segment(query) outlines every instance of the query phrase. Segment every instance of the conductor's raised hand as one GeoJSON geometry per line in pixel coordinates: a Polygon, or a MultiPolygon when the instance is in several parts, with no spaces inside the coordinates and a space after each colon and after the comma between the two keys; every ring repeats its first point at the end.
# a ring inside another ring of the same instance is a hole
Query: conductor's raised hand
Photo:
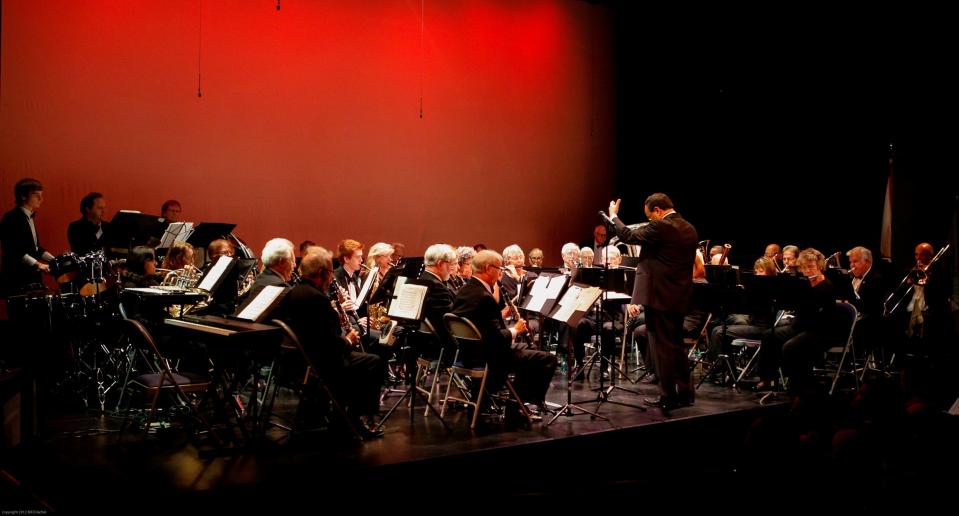
{"type": "Polygon", "coordinates": [[[621,200],[622,199],[618,199],[610,202],[608,212],[610,218],[618,217],[618,212],[620,208],[621,200]]]}

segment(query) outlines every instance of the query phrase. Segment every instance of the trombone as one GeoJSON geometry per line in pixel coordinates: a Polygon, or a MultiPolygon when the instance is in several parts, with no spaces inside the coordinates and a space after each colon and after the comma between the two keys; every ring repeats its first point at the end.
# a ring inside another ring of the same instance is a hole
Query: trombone
{"type": "Polygon", "coordinates": [[[913,291],[917,283],[921,286],[926,284],[929,268],[935,264],[950,247],[950,244],[946,244],[926,265],[921,267],[917,265],[907,273],[900,283],[887,298],[884,303],[883,317],[888,317],[894,314],[903,301],[908,298],[913,291]]]}

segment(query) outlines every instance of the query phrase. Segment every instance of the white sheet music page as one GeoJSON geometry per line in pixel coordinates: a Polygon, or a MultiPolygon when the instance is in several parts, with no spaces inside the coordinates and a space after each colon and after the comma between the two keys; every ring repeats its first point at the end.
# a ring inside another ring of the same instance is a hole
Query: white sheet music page
{"type": "Polygon", "coordinates": [[[577,307],[577,299],[582,289],[576,285],[572,285],[558,302],[560,308],[553,316],[553,318],[562,321],[566,322],[576,309],[577,307]]]}
{"type": "Polygon", "coordinates": [[[372,269],[374,270],[369,271],[363,284],[360,292],[357,298],[356,305],[357,307],[361,307],[365,301],[367,296],[371,289],[374,280],[377,274],[376,269],[372,269]]]}
{"type": "Polygon", "coordinates": [[[238,318],[253,321],[257,321],[266,309],[267,310],[286,289],[281,286],[271,285],[263,288],[259,293],[237,316],[238,318]]]}
{"type": "Polygon", "coordinates": [[[169,248],[174,242],[181,241],[185,241],[193,232],[193,222],[173,222],[166,229],[160,243],[156,248],[169,248]]]}
{"type": "Polygon", "coordinates": [[[567,283],[569,278],[564,275],[559,275],[551,277],[547,290],[546,295],[548,299],[556,299],[562,289],[567,283]]]}
{"type": "Polygon", "coordinates": [[[399,291],[399,295],[390,305],[388,316],[411,320],[419,320],[422,308],[428,288],[422,285],[408,284],[404,284],[399,291]]]}
{"type": "Polygon", "coordinates": [[[550,282],[550,277],[545,276],[541,276],[535,279],[530,291],[530,301],[525,309],[540,312],[548,298],[548,286],[550,282]]]}
{"type": "Polygon", "coordinates": [[[207,292],[211,292],[216,283],[232,261],[234,258],[227,256],[220,256],[216,262],[205,276],[198,286],[198,288],[207,292]]]}

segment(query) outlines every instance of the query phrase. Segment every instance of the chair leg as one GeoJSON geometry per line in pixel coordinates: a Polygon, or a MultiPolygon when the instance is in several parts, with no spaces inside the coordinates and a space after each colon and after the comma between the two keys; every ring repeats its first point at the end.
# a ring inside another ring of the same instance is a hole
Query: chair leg
{"type": "Polygon", "coordinates": [[[446,412],[448,405],[450,390],[454,384],[456,380],[456,373],[451,370],[450,375],[450,380],[447,386],[444,397],[441,401],[441,407],[440,416],[445,417],[446,412]]]}
{"type": "Polygon", "coordinates": [[[484,374],[482,378],[481,383],[479,389],[479,393],[475,402],[474,407],[474,411],[470,426],[470,430],[475,429],[481,407],[482,400],[485,392],[486,381],[487,379],[487,374],[484,374]]]}

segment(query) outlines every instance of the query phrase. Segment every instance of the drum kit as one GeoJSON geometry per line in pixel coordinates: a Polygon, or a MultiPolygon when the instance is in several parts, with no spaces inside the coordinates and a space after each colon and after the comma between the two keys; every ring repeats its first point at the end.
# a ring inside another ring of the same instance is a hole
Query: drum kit
{"type": "Polygon", "coordinates": [[[23,332],[23,338],[35,343],[32,350],[24,353],[33,357],[27,360],[38,361],[46,369],[56,391],[89,407],[95,403],[105,411],[108,395],[120,390],[129,365],[128,350],[111,342],[110,332],[114,321],[120,318],[115,287],[118,271],[114,271],[102,250],[82,255],[63,253],[50,262],[50,272],[60,288],[35,290],[7,297],[7,309],[10,319],[16,321],[23,332]]]}

